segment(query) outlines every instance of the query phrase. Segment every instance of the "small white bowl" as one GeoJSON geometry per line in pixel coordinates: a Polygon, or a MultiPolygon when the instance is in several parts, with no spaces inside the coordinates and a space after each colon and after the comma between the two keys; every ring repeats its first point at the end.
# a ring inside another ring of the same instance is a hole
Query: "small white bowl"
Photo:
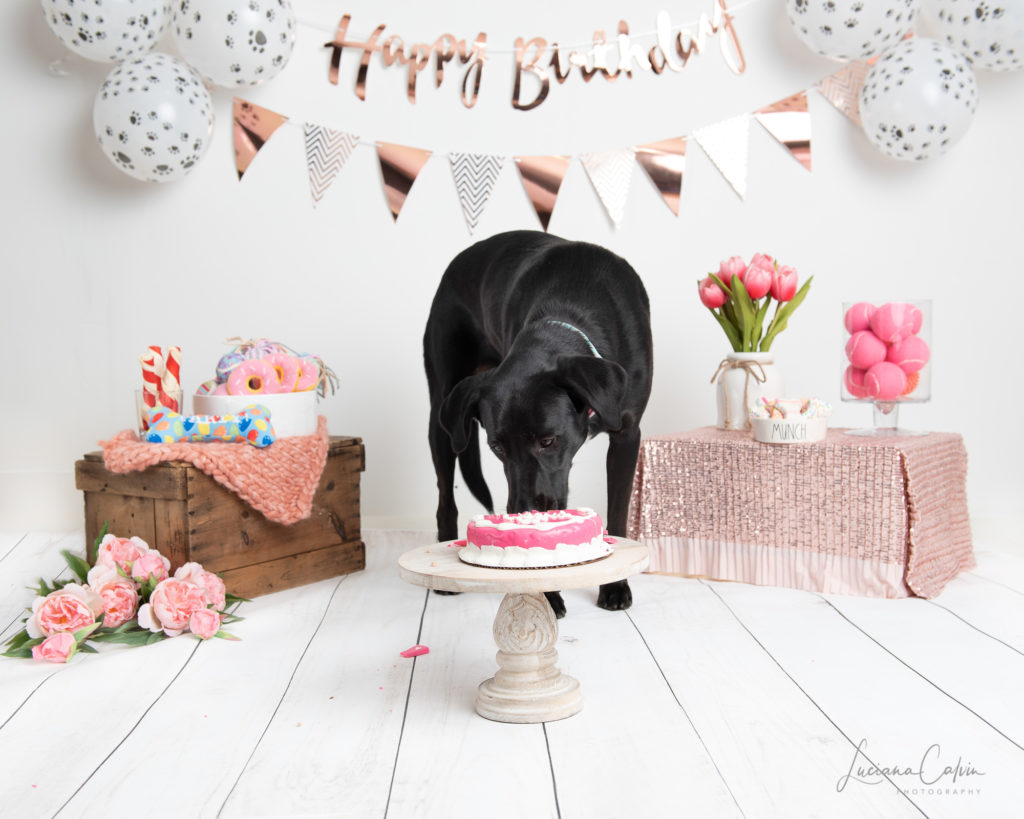
{"type": "Polygon", "coordinates": [[[755,440],[771,444],[798,444],[814,442],[824,440],[828,426],[828,418],[824,417],[807,418],[799,416],[792,418],[751,418],[755,440]]]}
{"type": "Polygon", "coordinates": [[[269,410],[274,433],[279,437],[312,435],[316,433],[318,420],[317,405],[318,394],[315,389],[303,392],[268,394],[236,395],[207,395],[196,394],[192,397],[194,413],[198,415],[223,415],[236,413],[253,404],[260,404],[269,410]]]}

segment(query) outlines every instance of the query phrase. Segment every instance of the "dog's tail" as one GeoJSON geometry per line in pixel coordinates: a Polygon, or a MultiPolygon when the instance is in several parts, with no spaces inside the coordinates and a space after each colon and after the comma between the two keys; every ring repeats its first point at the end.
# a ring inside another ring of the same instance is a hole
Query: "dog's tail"
{"type": "Polygon", "coordinates": [[[489,512],[493,514],[493,504],[490,493],[482,472],[479,439],[479,425],[475,422],[471,422],[468,444],[458,455],[460,470],[468,488],[472,494],[489,512]]]}

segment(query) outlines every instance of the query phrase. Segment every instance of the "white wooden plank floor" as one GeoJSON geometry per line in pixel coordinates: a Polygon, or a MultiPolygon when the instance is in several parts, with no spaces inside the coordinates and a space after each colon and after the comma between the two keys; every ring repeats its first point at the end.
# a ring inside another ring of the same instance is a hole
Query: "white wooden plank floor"
{"type": "MultiPolygon", "coordinates": [[[[483,720],[472,711],[476,685],[495,671],[491,623],[500,601],[497,595],[436,596],[397,579],[397,555],[425,541],[423,532],[366,532],[368,570],[257,599],[238,610],[246,619],[232,628],[244,641],[200,643],[186,636],[137,650],[111,646],[61,666],[0,658],[0,815],[7,817],[313,817],[629,817],[1020,817],[1024,812],[1018,783],[1024,773],[1024,553],[978,551],[978,569],[956,579],[935,601],[866,599],[653,575],[633,579],[635,606],[626,614],[596,609],[596,589],[565,593],[569,614],[560,624],[560,665],[583,684],[585,710],[570,719],[541,725],[506,725],[483,720]],[[431,648],[426,656],[403,660],[398,652],[420,641],[431,648]]],[[[36,577],[53,577],[62,568],[61,548],[83,549],[82,534],[0,534],[0,637],[13,635],[36,577]]]]}

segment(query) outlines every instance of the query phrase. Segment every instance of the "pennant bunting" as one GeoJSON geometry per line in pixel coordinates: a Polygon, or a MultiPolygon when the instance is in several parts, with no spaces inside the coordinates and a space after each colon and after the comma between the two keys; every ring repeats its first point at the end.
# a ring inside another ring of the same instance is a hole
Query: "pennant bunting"
{"type": "Polygon", "coordinates": [[[458,197],[470,233],[473,233],[486,206],[504,163],[504,157],[483,154],[451,153],[449,157],[458,197]]]}
{"type": "Polygon", "coordinates": [[[515,160],[527,194],[546,233],[561,184],[568,169],[570,156],[516,156],[515,160]]]}
{"type": "Polygon", "coordinates": [[[313,203],[317,205],[341,169],[358,142],[359,136],[343,131],[338,131],[311,123],[306,123],[304,127],[307,167],[313,203]]]}
{"type": "Polygon", "coordinates": [[[674,215],[678,216],[681,191],[685,167],[686,140],[680,137],[637,146],[633,149],[637,161],[651,180],[674,215]]]}
{"type": "Polygon", "coordinates": [[[758,110],[755,114],[757,121],[779,142],[809,171],[811,170],[811,125],[806,91],[801,91],[791,96],[758,110]]]}
{"type": "Polygon", "coordinates": [[[634,149],[630,147],[622,149],[595,153],[587,153],[580,156],[581,161],[594,187],[614,226],[618,227],[624,215],[634,164],[634,149]]]}
{"type": "Polygon", "coordinates": [[[868,63],[861,61],[847,63],[843,68],[822,80],[816,86],[817,90],[835,107],[860,127],[861,121],[859,114],[859,95],[869,68],[868,63]]]}
{"type": "Polygon", "coordinates": [[[237,173],[240,180],[258,153],[279,127],[289,118],[235,97],[233,105],[233,117],[234,147],[237,173]]]}
{"type": "Polygon", "coordinates": [[[693,137],[741,199],[745,199],[748,162],[749,117],[744,114],[694,131],[693,137]]]}
{"type": "Polygon", "coordinates": [[[406,146],[381,142],[376,143],[387,201],[394,220],[396,221],[412,186],[432,152],[406,146]]]}

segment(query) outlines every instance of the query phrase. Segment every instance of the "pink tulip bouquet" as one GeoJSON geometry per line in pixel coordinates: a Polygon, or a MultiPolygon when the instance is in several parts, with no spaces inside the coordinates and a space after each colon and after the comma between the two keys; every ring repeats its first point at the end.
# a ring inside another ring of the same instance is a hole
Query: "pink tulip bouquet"
{"type": "Polygon", "coordinates": [[[798,290],[798,274],[792,267],[780,266],[777,261],[764,254],[755,254],[748,265],[739,255],[721,262],[718,274],[711,273],[697,284],[700,299],[723,328],[735,352],[767,352],[778,333],[785,329],[789,318],[807,295],[813,276],[808,278],[798,290]],[[775,304],[775,311],[766,329],[764,323],[773,300],[775,304]]]}
{"type": "Polygon", "coordinates": [[[26,626],[9,640],[3,656],[66,663],[77,651],[96,652],[91,643],[121,643],[133,646],[145,645],[188,632],[203,640],[213,638],[240,639],[222,630],[221,625],[243,619],[227,612],[227,607],[244,599],[227,593],[222,579],[196,563],[186,563],[171,576],[169,560],[137,537],[121,538],[106,534],[106,526],[94,545],[97,560],[93,566],[65,549],[62,553],[75,579],[64,581],[39,581],[38,592],[24,621],[26,626]]]}

